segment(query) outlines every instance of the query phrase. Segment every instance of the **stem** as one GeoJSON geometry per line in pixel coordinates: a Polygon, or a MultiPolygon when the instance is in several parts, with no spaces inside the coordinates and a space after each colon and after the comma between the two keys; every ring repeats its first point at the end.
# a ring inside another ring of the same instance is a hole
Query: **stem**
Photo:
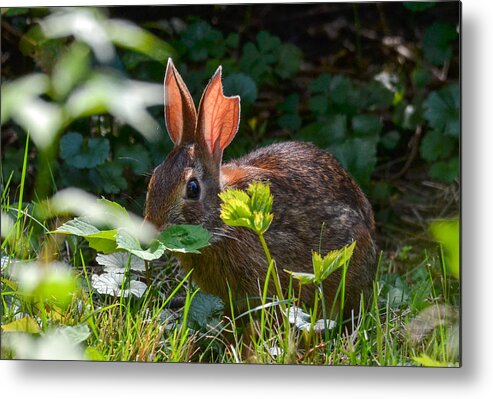
{"type": "Polygon", "coordinates": [[[329,339],[328,328],[327,317],[325,299],[324,293],[323,282],[321,282],[319,288],[319,292],[321,297],[322,307],[322,315],[324,322],[324,331],[325,341],[327,344],[329,339]]]}
{"type": "Polygon", "coordinates": [[[24,243],[20,240],[21,234],[21,222],[20,224],[21,215],[23,215],[22,209],[23,197],[25,187],[25,183],[27,167],[27,163],[29,143],[29,132],[27,135],[24,154],[23,164],[21,178],[21,185],[19,195],[19,199],[17,213],[16,239],[21,241],[21,251],[24,251],[23,245],[24,243]]]}
{"type": "Polygon", "coordinates": [[[275,262],[273,262],[270,252],[265,240],[263,233],[258,233],[259,238],[267,258],[269,269],[267,274],[269,275],[272,273],[276,290],[277,295],[281,301],[284,299],[277,269],[275,262]]]}

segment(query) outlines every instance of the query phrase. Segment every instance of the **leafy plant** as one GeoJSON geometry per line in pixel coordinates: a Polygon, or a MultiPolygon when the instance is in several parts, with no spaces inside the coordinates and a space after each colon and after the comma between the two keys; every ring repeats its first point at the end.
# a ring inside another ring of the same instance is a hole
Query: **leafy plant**
{"type": "MultiPolygon", "coordinates": [[[[120,250],[124,250],[138,257],[147,261],[151,261],[159,258],[163,255],[165,251],[191,253],[200,253],[199,249],[209,245],[209,241],[212,236],[203,227],[195,225],[172,225],[150,242],[146,249],[143,249],[137,237],[134,236],[128,228],[124,227],[100,230],[85,218],[76,218],[65,223],[51,233],[76,235],[85,238],[91,247],[104,253],[110,253],[120,250]]],[[[106,200],[100,200],[103,204],[108,205],[120,210],[124,220],[130,220],[130,217],[124,208],[116,203],[106,200]]]]}
{"type": "Polygon", "coordinates": [[[421,156],[426,160],[432,163],[430,169],[430,175],[435,178],[447,182],[451,182],[457,178],[459,173],[459,159],[457,151],[460,129],[459,111],[460,101],[459,86],[455,84],[451,84],[437,91],[431,92],[424,103],[424,117],[428,123],[431,129],[424,137],[420,147],[421,156]]]}

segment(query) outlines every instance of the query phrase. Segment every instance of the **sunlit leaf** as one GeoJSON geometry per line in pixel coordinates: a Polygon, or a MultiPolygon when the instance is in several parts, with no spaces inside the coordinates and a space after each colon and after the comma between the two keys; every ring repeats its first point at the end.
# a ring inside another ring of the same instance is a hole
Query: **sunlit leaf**
{"type": "Polygon", "coordinates": [[[231,226],[240,227],[246,227],[254,230],[257,234],[263,233],[268,229],[273,218],[271,212],[273,199],[271,194],[269,185],[261,182],[251,182],[247,189],[247,193],[241,190],[235,189],[228,189],[218,195],[222,199],[221,208],[221,218],[223,222],[231,226]]]}
{"type": "Polygon", "coordinates": [[[320,319],[315,321],[312,328],[311,316],[303,311],[302,309],[296,306],[291,306],[288,311],[288,319],[291,324],[295,325],[296,328],[301,331],[308,331],[312,330],[318,333],[323,332],[326,328],[329,330],[333,329],[338,325],[335,321],[327,319],[328,320],[320,319]]]}
{"type": "Polygon", "coordinates": [[[124,284],[125,275],[121,273],[104,273],[100,275],[93,274],[91,277],[91,287],[97,292],[104,295],[109,295],[119,297],[121,296],[126,297],[133,295],[139,298],[142,297],[147,289],[147,285],[145,283],[135,280],[130,280],[124,284]]]}
{"type": "Polygon", "coordinates": [[[444,220],[434,222],[430,225],[430,229],[435,240],[442,244],[445,252],[445,256],[446,266],[454,278],[458,279],[459,277],[460,256],[459,233],[459,220],[444,220]]]}
{"type": "Polygon", "coordinates": [[[302,285],[310,284],[314,284],[316,280],[315,275],[316,274],[311,273],[299,272],[295,272],[284,269],[285,272],[289,274],[295,279],[299,281],[302,285]]]}
{"type": "Polygon", "coordinates": [[[112,253],[117,250],[116,238],[117,230],[113,229],[114,230],[108,230],[100,231],[97,233],[83,236],[88,242],[89,246],[99,252],[102,252],[106,254],[112,253]]]}
{"type": "Polygon", "coordinates": [[[55,65],[52,74],[52,83],[55,94],[58,98],[64,98],[76,84],[80,82],[85,77],[89,71],[90,65],[90,53],[88,47],[79,42],[74,42],[55,65]]]}
{"type": "Polygon", "coordinates": [[[90,46],[97,58],[103,62],[108,62],[115,56],[115,49],[105,28],[104,24],[105,18],[101,12],[94,8],[60,8],[47,17],[40,21],[41,26],[45,35],[51,38],[60,38],[69,36],[73,36],[78,40],[83,42],[90,46]]]}
{"type": "Polygon", "coordinates": [[[100,233],[100,230],[90,223],[84,218],[77,218],[70,220],[65,223],[61,226],[56,229],[53,233],[71,234],[83,237],[88,236],[94,234],[100,233]]]}
{"type": "Polygon", "coordinates": [[[169,57],[173,57],[175,55],[175,51],[172,46],[157,37],[151,33],[128,21],[122,20],[107,20],[104,25],[107,34],[110,40],[117,45],[121,47],[140,52],[147,55],[153,59],[160,62],[164,65],[167,61],[169,57]]]}
{"type": "Polygon", "coordinates": [[[151,261],[160,258],[164,253],[166,248],[157,240],[153,241],[147,249],[143,249],[137,238],[130,233],[127,229],[120,229],[116,235],[117,249],[123,249],[144,260],[151,261]]]}
{"type": "Polygon", "coordinates": [[[123,273],[128,268],[135,271],[145,271],[145,263],[142,259],[135,256],[131,256],[128,252],[115,252],[107,255],[101,254],[96,255],[96,262],[104,267],[105,272],[114,273],[123,273]]]}
{"type": "Polygon", "coordinates": [[[59,262],[48,264],[43,264],[36,262],[17,262],[12,267],[12,278],[18,282],[19,291],[24,295],[33,297],[41,302],[58,306],[63,309],[71,303],[74,294],[77,288],[77,279],[69,266],[59,262]]]}
{"type": "Polygon", "coordinates": [[[448,367],[448,364],[431,358],[426,354],[425,355],[424,353],[419,356],[417,356],[413,357],[413,360],[417,363],[422,366],[429,367],[448,367]]]}
{"type": "Polygon", "coordinates": [[[53,215],[70,213],[82,217],[85,222],[96,226],[97,230],[92,232],[95,233],[99,231],[98,226],[106,226],[115,229],[125,228],[132,232],[139,241],[143,243],[150,243],[158,233],[152,224],[146,222],[139,216],[129,213],[122,207],[114,202],[98,198],[82,190],[73,188],[61,190],[54,195],[52,199],[48,201],[49,206],[40,207],[39,212],[46,217],[52,217],[53,215]]]}
{"type": "Polygon", "coordinates": [[[162,86],[158,84],[128,80],[95,72],[84,84],[72,92],[67,101],[66,108],[72,119],[102,113],[109,112],[134,128],[150,140],[156,140],[159,136],[159,126],[145,108],[156,105],[162,105],[164,101],[162,86]]]}
{"type": "Polygon", "coordinates": [[[26,316],[6,324],[2,324],[1,329],[5,332],[23,332],[31,334],[37,334],[42,331],[39,325],[31,316],[26,316]]]}

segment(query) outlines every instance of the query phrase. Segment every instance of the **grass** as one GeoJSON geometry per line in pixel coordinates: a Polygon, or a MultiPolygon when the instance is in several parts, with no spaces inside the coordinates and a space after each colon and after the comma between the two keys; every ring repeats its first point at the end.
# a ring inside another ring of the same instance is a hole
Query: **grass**
{"type": "MultiPolygon", "coordinates": [[[[287,297],[273,305],[264,294],[264,305],[256,311],[241,315],[209,317],[206,311],[206,321],[197,322],[197,310],[210,305],[201,293],[189,283],[189,275],[177,280],[174,276],[175,269],[172,263],[152,266],[136,276],[149,284],[143,297],[102,295],[92,288],[91,275],[94,271],[94,253],[83,242],[61,236],[54,237],[45,233],[53,228],[53,220],[36,218],[33,205],[23,203],[26,162],[24,162],[22,181],[17,196],[20,200],[12,205],[9,201],[10,180],[6,182],[2,191],[2,280],[1,284],[2,330],[1,357],[5,359],[18,358],[63,357],[73,353],[73,358],[106,361],[258,363],[285,364],[393,366],[431,366],[454,367],[460,365],[458,312],[460,299],[459,282],[448,274],[445,255],[439,246],[429,249],[410,246],[381,254],[372,302],[358,316],[337,328],[323,330],[319,332],[301,330],[293,325],[283,311],[289,301],[296,301],[297,282],[293,280],[287,297]],[[49,346],[51,337],[58,332],[68,339],[54,350],[49,346]],[[36,279],[27,281],[17,270],[32,267],[36,279]],[[20,341],[24,346],[26,336],[32,351],[26,354],[19,349],[20,341]],[[170,305],[181,296],[182,306],[177,308],[170,305]],[[15,264],[15,260],[35,262],[34,266],[27,263],[15,264]],[[62,345],[66,345],[78,351],[67,352],[62,345]],[[66,265],[59,270],[54,262],[62,262],[66,265]]],[[[132,272],[128,269],[123,284],[128,286],[132,272]]],[[[264,247],[268,254],[268,243],[264,247]]]]}

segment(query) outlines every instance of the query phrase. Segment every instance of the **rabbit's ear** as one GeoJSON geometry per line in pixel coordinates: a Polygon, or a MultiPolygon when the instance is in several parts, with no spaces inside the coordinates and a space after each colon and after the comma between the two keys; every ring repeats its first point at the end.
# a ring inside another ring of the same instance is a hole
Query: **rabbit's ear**
{"type": "Polygon", "coordinates": [[[194,142],[194,135],[197,119],[196,109],[191,96],[183,80],[174,65],[171,58],[169,58],[166,70],[164,85],[164,99],[165,105],[164,110],[166,127],[171,139],[176,146],[185,143],[194,142]]]}
{"type": "Polygon", "coordinates": [[[215,73],[204,91],[198,110],[197,136],[197,140],[204,145],[212,156],[215,162],[220,164],[223,151],[227,147],[234,137],[239,127],[240,113],[240,97],[236,96],[228,97],[224,96],[222,87],[221,78],[222,67],[220,66],[215,73]]]}

